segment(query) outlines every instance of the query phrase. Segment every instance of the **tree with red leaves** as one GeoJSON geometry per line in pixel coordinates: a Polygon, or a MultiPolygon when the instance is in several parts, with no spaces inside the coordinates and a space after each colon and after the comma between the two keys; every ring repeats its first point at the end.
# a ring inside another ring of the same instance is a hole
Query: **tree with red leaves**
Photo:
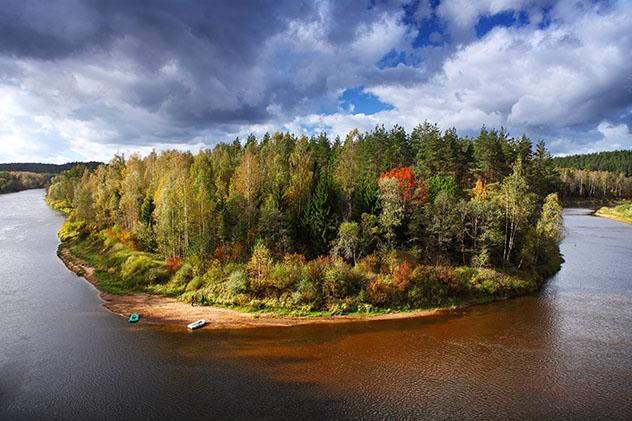
{"type": "Polygon", "coordinates": [[[399,188],[400,196],[405,205],[418,205],[426,203],[427,192],[423,183],[419,180],[417,178],[412,167],[401,167],[399,168],[395,168],[387,172],[382,173],[379,178],[380,180],[387,179],[395,179],[399,188]]]}

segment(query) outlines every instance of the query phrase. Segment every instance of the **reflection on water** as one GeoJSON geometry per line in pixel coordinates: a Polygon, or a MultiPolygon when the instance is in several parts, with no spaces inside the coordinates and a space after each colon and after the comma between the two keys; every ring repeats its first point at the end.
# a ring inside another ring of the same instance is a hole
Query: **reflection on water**
{"type": "Polygon", "coordinates": [[[591,216],[584,210],[566,210],[567,235],[562,246],[566,261],[561,272],[537,295],[468,309],[449,315],[417,320],[369,321],[360,323],[233,331],[188,333],[170,328],[133,327],[103,309],[93,288],[65,269],[55,256],[55,233],[63,219],[44,206],[41,190],[0,196],[0,325],[0,418],[86,418],[90,417],[163,418],[243,417],[434,418],[629,418],[632,413],[632,273],[632,227],[591,216]]]}

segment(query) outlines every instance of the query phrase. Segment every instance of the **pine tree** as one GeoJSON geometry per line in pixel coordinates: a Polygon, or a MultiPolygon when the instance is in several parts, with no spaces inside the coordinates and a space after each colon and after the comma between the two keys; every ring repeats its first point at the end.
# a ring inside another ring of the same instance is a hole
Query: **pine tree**
{"type": "Polygon", "coordinates": [[[306,210],[303,219],[303,224],[308,232],[312,245],[311,250],[313,254],[318,255],[325,254],[330,243],[335,233],[335,224],[334,213],[336,197],[333,182],[327,172],[320,177],[306,210]]]}

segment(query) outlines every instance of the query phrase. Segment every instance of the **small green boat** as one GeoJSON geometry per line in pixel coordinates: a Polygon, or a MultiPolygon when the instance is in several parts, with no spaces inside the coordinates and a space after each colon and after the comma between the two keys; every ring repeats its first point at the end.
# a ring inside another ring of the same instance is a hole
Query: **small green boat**
{"type": "Polygon", "coordinates": [[[135,313],[134,313],[130,315],[129,319],[129,323],[137,323],[139,320],[139,315],[135,313]]]}

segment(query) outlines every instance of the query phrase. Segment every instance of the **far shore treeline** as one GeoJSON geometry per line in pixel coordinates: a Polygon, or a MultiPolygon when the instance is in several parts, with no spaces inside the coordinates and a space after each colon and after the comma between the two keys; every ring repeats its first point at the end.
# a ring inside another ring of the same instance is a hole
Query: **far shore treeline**
{"type": "MultiPolygon", "coordinates": [[[[534,146],[528,137],[512,138],[504,131],[483,128],[477,138],[461,138],[454,129],[443,131],[426,121],[408,134],[399,125],[387,131],[382,125],[367,133],[352,131],[343,139],[329,139],[325,134],[309,137],[280,133],[219,145],[196,153],[171,151],[145,156],[117,157],[93,170],[77,167],[56,176],[48,191],[47,202],[69,215],[59,234],[66,248],[95,267],[102,289],[115,293],[142,291],[172,295],[187,299],[203,296],[210,303],[304,313],[318,311],[333,313],[433,307],[504,297],[533,291],[561,266],[559,243],[562,236],[562,216],[557,194],[589,194],[571,184],[593,173],[558,173],[542,141],[534,146]]],[[[599,177],[596,183],[607,195],[622,195],[630,190],[630,178],[608,175],[606,186],[599,177]]]]}
{"type": "Polygon", "coordinates": [[[23,163],[0,163],[0,194],[17,192],[30,189],[43,188],[47,187],[53,176],[62,172],[73,168],[79,166],[90,169],[96,169],[101,163],[92,161],[83,163],[79,162],[72,162],[64,164],[23,163]]]}
{"type": "Polygon", "coordinates": [[[70,162],[62,164],[40,163],[0,163],[0,172],[25,172],[47,174],[57,174],[75,167],[79,165],[92,169],[96,168],[103,163],[95,161],[90,161],[88,162],[70,162]]]}
{"type": "Polygon", "coordinates": [[[54,174],[44,174],[20,171],[0,171],[0,194],[17,192],[19,191],[38,188],[43,188],[47,186],[54,174]]]}

